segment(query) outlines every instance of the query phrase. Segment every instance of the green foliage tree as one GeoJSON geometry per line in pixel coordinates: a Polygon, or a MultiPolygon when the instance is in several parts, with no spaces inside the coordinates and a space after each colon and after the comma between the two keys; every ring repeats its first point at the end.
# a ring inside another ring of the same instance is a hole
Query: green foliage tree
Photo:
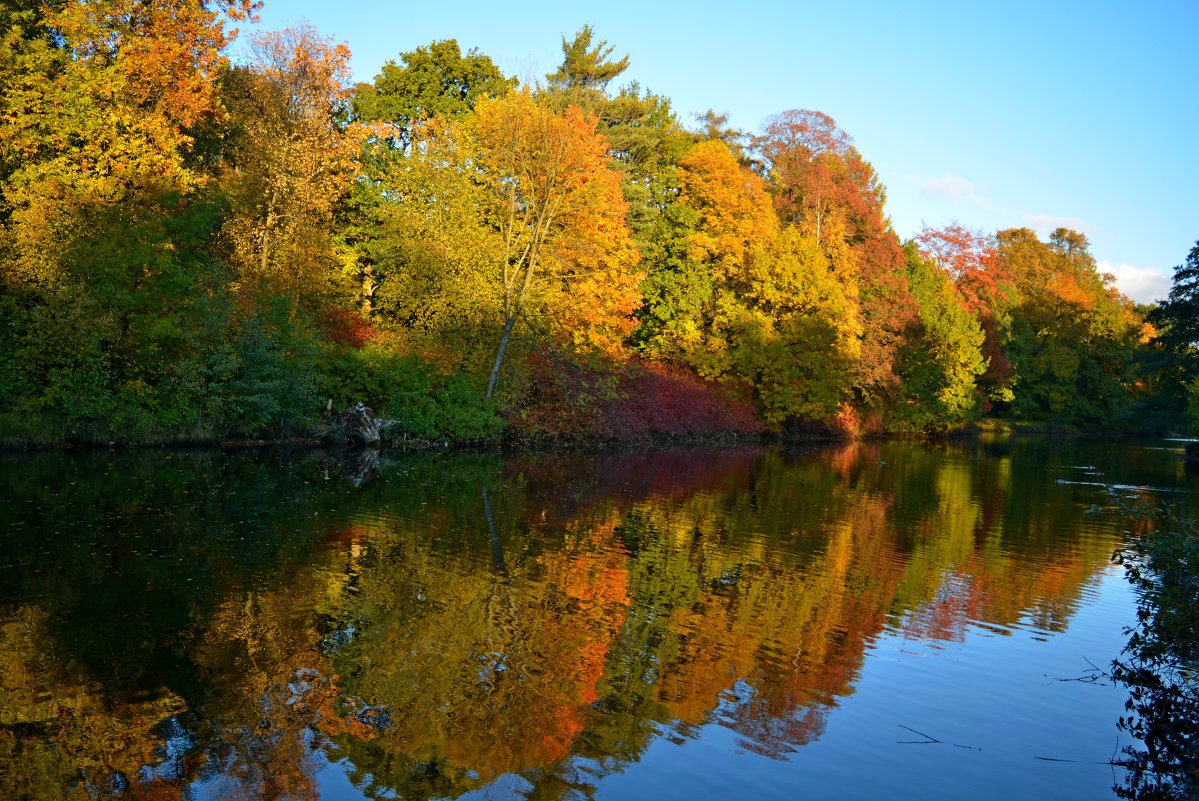
{"type": "Polygon", "coordinates": [[[1118,727],[1132,735],[1134,744],[1123,748],[1120,763],[1126,770],[1122,784],[1113,788],[1119,798],[1135,801],[1188,801],[1199,795],[1199,754],[1193,746],[1199,737],[1199,690],[1193,680],[1193,667],[1199,659],[1199,620],[1193,612],[1199,597],[1199,532],[1193,520],[1183,520],[1162,512],[1153,522],[1162,528],[1141,533],[1116,555],[1138,597],[1137,622],[1120,657],[1112,663],[1112,677],[1129,691],[1125,709],[1131,714],[1119,720],[1118,727]]]}
{"type": "Polygon", "coordinates": [[[986,361],[986,370],[978,378],[979,389],[983,396],[983,412],[989,412],[993,403],[1009,403],[1014,397],[1011,388],[1012,368],[1002,345],[1011,324],[1011,312],[1018,300],[1018,292],[999,259],[995,237],[963,226],[955,222],[938,230],[926,225],[915,238],[921,256],[931,261],[952,280],[965,305],[979,323],[984,333],[983,353],[986,361]]]}
{"type": "Polygon", "coordinates": [[[720,139],[744,166],[753,167],[757,164],[748,153],[752,137],[745,132],[731,126],[729,114],[716,112],[713,108],[694,115],[698,127],[693,132],[698,140],[720,139]]]}
{"type": "Polygon", "coordinates": [[[604,40],[592,45],[594,33],[590,25],[584,25],[569,43],[562,37],[563,62],[556,71],[545,76],[551,91],[565,93],[570,103],[585,107],[587,94],[592,93],[602,95],[608,84],[628,68],[629,55],[614,61],[609,58],[615,49],[604,40]]]}
{"type": "Polygon", "coordinates": [[[628,68],[629,56],[613,61],[610,57],[614,48],[603,41],[592,46],[593,34],[591,26],[584,26],[569,43],[563,38],[563,62],[555,72],[546,76],[547,84],[539,95],[560,112],[573,105],[597,119],[597,130],[605,136],[611,157],[622,176],[621,189],[627,205],[626,219],[639,249],[644,257],[654,248],[652,226],[677,187],[676,162],[690,144],[690,137],[682,128],[672,110],[669,99],[653,93],[633,82],[613,94],[607,86],[628,68]]]}
{"type": "Polygon", "coordinates": [[[1147,319],[1155,328],[1155,335],[1145,356],[1144,374],[1154,382],[1154,392],[1145,405],[1154,422],[1153,427],[1163,430],[1175,429],[1189,416],[1192,429],[1199,423],[1199,353],[1199,241],[1183,263],[1175,268],[1171,290],[1167,299],[1148,310],[1147,319]]]}
{"type": "Polygon", "coordinates": [[[785,423],[820,424],[830,420],[850,397],[851,377],[860,353],[861,327],[854,282],[837,274],[812,237],[793,227],[782,230],[773,244],[751,265],[748,285],[743,292],[751,311],[737,310],[727,323],[733,369],[753,384],[755,400],[765,420],[777,427],[785,423]]]}
{"type": "Polygon", "coordinates": [[[363,227],[371,233],[364,249],[377,282],[372,315],[379,325],[397,334],[406,350],[431,354],[452,367],[477,372],[498,336],[502,297],[490,275],[502,256],[504,242],[484,216],[486,196],[484,187],[472,177],[470,160],[474,145],[469,133],[461,126],[438,117],[416,131],[413,148],[402,158],[386,157],[370,162],[369,182],[358,191],[374,193],[373,201],[360,207],[363,227]]]}
{"type": "Polygon", "coordinates": [[[1167,299],[1160,302],[1150,316],[1150,321],[1161,328],[1156,339],[1171,350],[1185,356],[1192,371],[1199,366],[1199,242],[1195,244],[1183,264],[1175,267],[1171,290],[1167,299]]]}
{"type": "Polygon", "coordinates": [[[1009,229],[998,234],[1000,260],[1021,298],[1012,312],[1011,332],[1005,346],[1014,370],[1012,412],[1020,419],[1045,420],[1085,426],[1111,426],[1136,395],[1135,355],[1147,333],[1131,302],[1115,289],[1112,278],[1098,273],[1085,235],[1066,229],[1056,229],[1045,244],[1029,229],[1009,229]]]}
{"type": "Polygon", "coordinates": [[[419,121],[439,117],[458,117],[472,110],[481,97],[500,97],[516,87],[516,78],[506,78],[489,57],[473,48],[463,55],[456,40],[447,38],[400,54],[400,64],[393,60],[386,62],[372,83],[356,85],[353,96],[354,117],[363,121],[379,121],[389,124],[393,143],[404,149],[411,145],[415,126],[419,121]]]}
{"type": "Polygon", "coordinates": [[[210,319],[209,301],[223,286],[207,250],[221,224],[220,201],[213,191],[202,144],[224,116],[217,84],[233,32],[225,30],[222,16],[242,21],[258,7],[249,0],[155,4],[67,1],[5,8],[0,70],[4,73],[3,114],[9,122],[0,133],[0,164],[4,172],[0,256],[6,338],[3,372],[14,391],[14,411],[55,421],[59,438],[142,440],[173,436],[205,436],[211,431],[204,419],[203,343],[210,319]]]}
{"type": "MultiPolygon", "coordinates": [[[[396,201],[398,195],[414,202],[408,208],[414,210],[424,208],[410,193],[421,193],[420,185],[440,187],[445,192],[465,166],[448,158],[447,152],[436,143],[445,140],[445,125],[469,113],[482,97],[501,97],[517,85],[516,78],[505,78],[489,57],[473,49],[463,56],[456,40],[444,40],[400,54],[400,63],[388,61],[372,83],[355,86],[352,99],[352,114],[369,132],[361,157],[362,180],[355,181],[345,207],[340,235],[346,250],[356,257],[364,313],[381,322],[406,319],[409,310],[396,308],[395,301],[418,298],[432,310],[442,305],[442,300],[459,295],[414,291],[409,279],[428,284],[438,269],[436,253],[420,243],[408,248],[398,243],[448,242],[454,226],[437,225],[445,216],[423,217],[419,210],[407,215],[396,201]],[[430,225],[444,232],[444,237],[431,236],[430,225]],[[397,226],[416,225],[404,234],[397,226]]],[[[409,330],[425,331],[429,327],[416,325],[409,330]]],[[[477,230],[463,222],[463,231],[477,230]]],[[[478,315],[469,314],[463,320],[468,322],[478,315]]],[[[459,275],[457,267],[448,272],[459,275]]]]}
{"type": "Polygon", "coordinates": [[[975,383],[987,366],[981,350],[984,340],[984,332],[947,274],[922,257],[914,243],[909,243],[905,248],[908,284],[918,304],[920,331],[906,344],[899,361],[900,386],[899,397],[889,416],[888,425],[895,431],[932,433],[943,432],[971,421],[978,412],[981,399],[975,383]]]}

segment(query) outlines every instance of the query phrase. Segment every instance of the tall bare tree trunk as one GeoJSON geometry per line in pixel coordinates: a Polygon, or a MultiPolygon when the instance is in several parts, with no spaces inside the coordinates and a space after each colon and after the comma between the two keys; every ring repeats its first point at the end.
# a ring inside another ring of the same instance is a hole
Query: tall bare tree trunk
{"type": "Polygon", "coordinates": [[[490,400],[495,390],[505,354],[510,340],[511,331],[516,321],[516,314],[511,314],[504,325],[503,333],[497,351],[495,361],[491,370],[487,390],[485,396],[485,400],[490,400]]]}

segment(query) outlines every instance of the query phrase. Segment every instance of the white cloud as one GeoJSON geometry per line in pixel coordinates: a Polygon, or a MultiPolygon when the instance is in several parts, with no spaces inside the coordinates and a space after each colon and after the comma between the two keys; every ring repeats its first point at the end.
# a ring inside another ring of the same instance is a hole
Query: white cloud
{"type": "Polygon", "coordinates": [[[1084,234],[1089,232],[1089,225],[1082,218],[1054,215],[1022,213],[1020,215],[1023,219],[1042,239],[1046,239],[1056,228],[1067,228],[1084,234]]]}
{"type": "Polygon", "coordinates": [[[975,184],[963,177],[948,173],[943,175],[931,178],[912,177],[911,179],[919,189],[922,195],[929,197],[946,199],[958,203],[967,203],[984,209],[993,210],[994,206],[990,199],[986,198],[975,184]]]}
{"type": "Polygon", "coordinates": [[[1121,292],[1138,302],[1148,303],[1167,298],[1172,284],[1172,274],[1159,268],[1139,267],[1127,264],[1114,265],[1106,261],[1100,261],[1097,266],[1100,273],[1110,273],[1116,277],[1116,283],[1121,292]]]}

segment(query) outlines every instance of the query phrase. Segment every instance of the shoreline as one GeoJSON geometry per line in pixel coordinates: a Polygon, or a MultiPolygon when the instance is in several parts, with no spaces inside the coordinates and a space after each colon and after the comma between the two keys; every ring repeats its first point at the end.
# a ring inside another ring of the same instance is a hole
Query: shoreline
{"type": "Polygon", "coordinates": [[[465,440],[447,436],[433,439],[416,437],[386,438],[378,445],[359,445],[332,442],[317,435],[284,435],[277,437],[165,437],[157,439],[134,440],[83,438],[50,438],[27,432],[0,437],[0,454],[55,451],[74,452],[153,450],[176,451],[200,450],[227,451],[284,448],[342,451],[377,450],[381,452],[446,450],[551,451],[641,447],[645,448],[706,446],[731,447],[746,445],[830,444],[852,442],[915,441],[938,442],[969,440],[991,437],[1062,436],[1073,438],[1108,437],[1122,439],[1139,439],[1158,435],[1140,432],[1083,429],[1053,423],[988,419],[954,431],[931,433],[872,432],[853,434],[830,432],[797,433],[716,431],[681,435],[653,434],[630,437],[607,437],[585,436],[569,437],[505,435],[479,440],[465,440]]]}

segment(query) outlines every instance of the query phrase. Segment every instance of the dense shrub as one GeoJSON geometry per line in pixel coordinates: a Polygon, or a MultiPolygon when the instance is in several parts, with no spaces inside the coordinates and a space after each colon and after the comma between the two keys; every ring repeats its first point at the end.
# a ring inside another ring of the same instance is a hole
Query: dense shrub
{"type": "Polygon", "coordinates": [[[503,421],[496,413],[494,404],[483,400],[481,385],[466,373],[446,371],[417,357],[402,354],[382,344],[369,343],[360,348],[338,345],[328,345],[321,357],[319,391],[324,399],[338,409],[360,402],[397,423],[387,431],[392,438],[414,437],[424,439],[450,438],[460,440],[479,440],[497,435],[503,429],[503,421]]]}

